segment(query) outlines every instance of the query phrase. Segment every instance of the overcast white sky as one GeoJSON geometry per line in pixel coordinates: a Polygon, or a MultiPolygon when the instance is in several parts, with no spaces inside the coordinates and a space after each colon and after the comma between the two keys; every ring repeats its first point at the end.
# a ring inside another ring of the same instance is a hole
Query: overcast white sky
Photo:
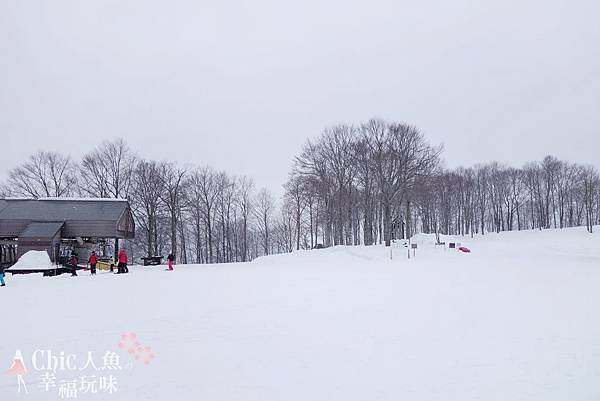
{"type": "Polygon", "coordinates": [[[457,0],[427,1],[272,0],[166,1],[86,0],[66,1],[0,0],[0,176],[38,149],[51,149],[78,157],[105,139],[123,137],[144,157],[211,165],[234,174],[247,174],[278,191],[305,139],[318,135],[324,127],[340,122],[358,122],[374,117],[408,122],[421,128],[433,144],[443,143],[448,166],[468,165],[493,159],[515,165],[551,154],[562,158],[600,166],[600,1],[457,0]]]}

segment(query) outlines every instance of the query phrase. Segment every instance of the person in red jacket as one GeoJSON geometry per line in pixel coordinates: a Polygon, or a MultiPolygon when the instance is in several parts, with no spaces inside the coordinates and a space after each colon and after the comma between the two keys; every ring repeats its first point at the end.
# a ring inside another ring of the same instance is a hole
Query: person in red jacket
{"type": "Polygon", "coordinates": [[[71,275],[73,276],[77,276],[78,260],[78,258],[75,252],[71,252],[71,257],[68,263],[68,265],[71,269],[71,275]]]}
{"type": "Polygon", "coordinates": [[[92,251],[88,261],[89,265],[90,265],[91,275],[96,275],[96,265],[98,261],[98,258],[95,252],[96,251],[92,251]]]}
{"type": "Polygon", "coordinates": [[[123,273],[128,273],[128,266],[127,268],[128,258],[124,248],[121,248],[118,254],[118,273],[116,274],[123,273]]]}

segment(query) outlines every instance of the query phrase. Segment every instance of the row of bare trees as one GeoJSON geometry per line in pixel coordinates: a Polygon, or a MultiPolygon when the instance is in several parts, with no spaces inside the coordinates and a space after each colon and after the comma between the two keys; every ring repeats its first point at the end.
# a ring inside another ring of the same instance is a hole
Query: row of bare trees
{"type": "Polygon", "coordinates": [[[295,249],[317,246],[370,244],[385,242],[388,246],[391,239],[409,236],[419,228],[411,225],[405,216],[412,213],[417,194],[436,174],[440,161],[441,147],[430,146],[421,132],[414,127],[405,124],[391,123],[380,120],[372,120],[357,126],[341,124],[325,130],[317,140],[307,142],[301,153],[295,160],[294,167],[285,186],[284,210],[288,209],[294,228],[293,233],[295,249]]]}
{"type": "Polygon", "coordinates": [[[47,152],[36,153],[20,166],[10,170],[7,182],[0,189],[0,196],[55,197],[77,197],[124,198],[130,200],[136,222],[136,239],[127,244],[138,255],[163,255],[172,252],[181,263],[213,263],[247,261],[266,254],[284,251],[281,237],[284,217],[277,215],[276,199],[266,188],[256,191],[253,180],[247,177],[234,177],[207,167],[180,166],[175,163],[140,159],[122,139],[111,142],[105,142],[76,162],[64,155],[47,152]]]}
{"type": "Polygon", "coordinates": [[[548,155],[543,161],[529,163],[521,168],[512,168],[495,162],[470,168],[444,169],[440,162],[441,148],[430,145],[416,128],[404,124],[390,123],[380,120],[372,120],[356,126],[341,124],[325,130],[317,140],[307,142],[295,162],[285,187],[283,213],[289,215],[292,227],[286,249],[310,248],[318,244],[326,246],[387,243],[393,238],[407,238],[418,232],[459,235],[529,229],[560,228],[586,225],[590,232],[600,221],[600,180],[596,168],[561,161],[548,155]]]}
{"type": "Polygon", "coordinates": [[[442,148],[430,145],[419,130],[409,125],[379,120],[371,120],[359,125],[342,124],[326,129],[318,139],[307,142],[296,158],[280,203],[266,187],[257,191],[251,177],[235,177],[208,167],[182,166],[175,163],[140,159],[123,140],[106,141],[77,161],[58,153],[39,152],[9,172],[7,183],[0,185],[0,196],[125,198],[130,200],[136,222],[136,239],[127,243],[137,255],[164,255],[170,252],[182,263],[215,263],[248,261],[262,255],[323,246],[388,243],[395,238],[407,238],[418,232],[469,235],[513,230],[559,228],[586,225],[590,232],[600,221],[600,176],[595,168],[561,161],[552,157],[517,168],[494,163],[450,170],[442,167],[440,159],[442,148]]]}
{"type": "MultiPolygon", "coordinates": [[[[495,162],[470,168],[461,168],[451,171],[442,171],[434,177],[429,186],[419,196],[418,203],[422,209],[421,214],[426,217],[422,222],[425,231],[436,230],[450,234],[473,235],[478,233],[533,229],[562,228],[586,225],[589,232],[593,231],[593,226],[600,223],[600,180],[596,168],[561,161],[548,155],[543,161],[529,163],[519,169],[505,166],[495,162]]],[[[413,214],[412,219],[420,217],[413,214]]]]}

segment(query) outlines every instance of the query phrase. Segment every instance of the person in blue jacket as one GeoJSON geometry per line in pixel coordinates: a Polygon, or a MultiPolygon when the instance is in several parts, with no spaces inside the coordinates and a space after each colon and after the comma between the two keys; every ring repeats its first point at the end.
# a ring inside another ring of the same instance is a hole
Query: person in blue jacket
{"type": "Polygon", "coordinates": [[[4,278],[4,269],[0,267],[0,286],[2,287],[6,286],[4,278]]]}

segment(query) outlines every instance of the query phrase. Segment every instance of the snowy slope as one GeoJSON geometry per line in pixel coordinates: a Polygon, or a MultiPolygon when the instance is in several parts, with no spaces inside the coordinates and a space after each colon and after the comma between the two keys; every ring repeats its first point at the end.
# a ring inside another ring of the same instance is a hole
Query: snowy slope
{"type": "Polygon", "coordinates": [[[133,268],[131,274],[118,276],[100,272],[98,276],[58,277],[7,277],[7,287],[0,288],[0,299],[7,307],[4,311],[0,358],[8,369],[17,348],[22,351],[29,371],[25,377],[30,393],[18,395],[16,378],[0,375],[0,399],[59,400],[59,380],[80,379],[81,372],[56,371],[57,387],[45,392],[39,385],[41,372],[32,368],[31,357],[36,348],[74,354],[82,363],[89,351],[99,358],[108,350],[120,353],[123,370],[111,371],[119,382],[115,393],[78,394],[78,400],[237,400],[241,401],[382,400],[600,400],[600,235],[590,235],[579,229],[490,234],[480,237],[459,239],[474,252],[466,255],[421,242],[415,259],[407,260],[403,248],[390,260],[389,250],[381,247],[342,247],[266,257],[244,265],[176,266],[176,272],[166,272],[159,268],[133,268]],[[151,346],[154,359],[146,366],[117,346],[123,333],[135,333],[142,346],[151,346]]]}

